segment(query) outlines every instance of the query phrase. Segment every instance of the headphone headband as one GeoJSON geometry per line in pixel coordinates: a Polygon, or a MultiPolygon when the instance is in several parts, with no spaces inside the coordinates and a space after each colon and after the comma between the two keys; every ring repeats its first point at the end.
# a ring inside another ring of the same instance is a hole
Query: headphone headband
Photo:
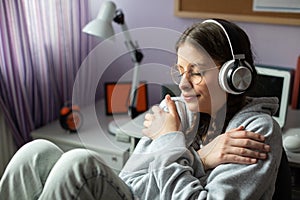
{"type": "MultiPolygon", "coordinates": [[[[232,58],[233,60],[238,59],[245,59],[245,55],[244,54],[235,52],[238,48],[237,49],[237,45],[234,41],[236,40],[232,40],[229,35],[227,30],[226,29],[226,28],[230,28],[224,24],[226,23],[219,20],[213,19],[209,19],[202,22],[203,23],[212,23],[218,25],[223,31],[226,37],[230,47],[231,55],[232,53],[232,58]]],[[[232,34],[236,33],[235,32],[234,30],[229,32],[232,34]]]]}

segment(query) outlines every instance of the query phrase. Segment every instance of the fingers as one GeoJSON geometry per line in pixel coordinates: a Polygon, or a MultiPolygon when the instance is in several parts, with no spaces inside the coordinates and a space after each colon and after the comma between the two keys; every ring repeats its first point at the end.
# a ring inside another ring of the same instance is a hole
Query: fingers
{"type": "Polygon", "coordinates": [[[143,121],[144,128],[142,131],[144,135],[152,139],[154,139],[158,137],[162,134],[164,133],[163,128],[165,127],[166,119],[166,114],[158,105],[154,105],[153,107],[152,105],[150,112],[149,112],[145,115],[144,122],[143,121]]]}
{"type": "Polygon", "coordinates": [[[153,115],[149,113],[146,114],[144,119],[145,119],[143,123],[144,127],[147,128],[151,125],[151,121],[154,120],[154,115],[153,115]]]}
{"type": "Polygon", "coordinates": [[[265,139],[264,136],[261,135],[256,133],[245,131],[239,131],[237,132],[227,132],[224,137],[227,137],[223,140],[225,140],[225,143],[231,146],[236,147],[246,148],[252,150],[263,152],[270,152],[270,147],[269,145],[264,143],[265,139]]]}
{"type": "Polygon", "coordinates": [[[213,159],[219,160],[218,161],[219,164],[223,163],[227,163],[246,164],[252,164],[257,163],[258,160],[262,160],[267,159],[267,155],[266,153],[262,153],[248,149],[244,148],[237,148],[235,147],[225,153],[224,151],[223,154],[219,154],[219,157],[213,159]]]}
{"type": "Polygon", "coordinates": [[[227,140],[231,142],[231,145],[238,147],[242,147],[251,149],[263,152],[270,152],[270,146],[264,143],[265,142],[265,138],[263,135],[256,133],[244,130],[244,127],[241,126],[237,128],[231,130],[224,135],[228,135],[226,136],[231,137],[227,139],[227,140]],[[231,140],[231,138],[235,139],[237,140],[231,140]]]}
{"type": "Polygon", "coordinates": [[[170,95],[166,95],[165,99],[166,105],[166,107],[162,108],[161,109],[158,105],[152,107],[150,112],[145,115],[145,119],[143,124],[145,128],[143,130],[143,134],[153,139],[155,139],[161,135],[179,130],[180,126],[180,120],[177,111],[175,103],[171,98],[170,95]],[[163,110],[167,107],[167,111],[163,110]]]}
{"type": "Polygon", "coordinates": [[[235,155],[239,157],[242,157],[247,158],[245,157],[251,158],[262,159],[266,159],[267,157],[267,153],[265,152],[254,150],[242,147],[232,147],[228,149],[227,152],[228,155],[235,155]]]}
{"type": "Polygon", "coordinates": [[[228,145],[226,149],[226,154],[222,154],[225,155],[231,155],[230,159],[234,154],[236,157],[235,159],[239,158],[240,159],[249,161],[250,158],[261,159],[266,159],[267,157],[267,153],[270,152],[270,146],[264,143],[264,137],[256,137],[262,135],[251,132],[245,131],[244,131],[241,131],[237,132],[230,132],[225,134],[225,140],[224,138],[225,144],[227,144],[228,145]],[[245,158],[249,158],[248,160],[245,158]]]}
{"type": "Polygon", "coordinates": [[[254,141],[256,140],[245,139],[241,139],[240,143],[235,145],[236,146],[245,147],[251,149],[253,149],[264,152],[270,152],[270,146],[262,142],[254,141]]]}
{"type": "Polygon", "coordinates": [[[270,146],[264,143],[265,142],[265,138],[263,135],[256,133],[244,130],[242,130],[236,131],[239,129],[233,129],[226,133],[225,135],[229,137],[228,140],[229,141],[235,146],[248,148],[253,149],[255,149],[259,151],[268,152],[270,151],[270,146]],[[237,139],[235,140],[230,140],[230,138],[237,139]]]}
{"type": "Polygon", "coordinates": [[[263,135],[256,133],[244,130],[244,128],[241,130],[239,130],[240,126],[239,128],[230,130],[229,132],[226,132],[230,137],[235,138],[247,138],[252,139],[258,141],[264,142],[265,141],[265,137],[263,135]]]}
{"type": "Polygon", "coordinates": [[[232,129],[229,131],[227,132],[233,132],[237,131],[244,130],[244,127],[243,126],[239,126],[239,127],[232,129]]]}
{"type": "Polygon", "coordinates": [[[149,113],[146,114],[144,118],[144,124],[143,122],[144,127],[148,128],[149,127],[151,126],[152,120],[153,122],[155,118],[155,114],[161,112],[161,109],[156,105],[152,106],[152,107],[149,113]]]}
{"type": "Polygon", "coordinates": [[[162,110],[159,106],[155,105],[154,106],[153,105],[151,109],[152,113],[153,114],[154,114],[162,112],[162,110]]]}
{"type": "Polygon", "coordinates": [[[173,115],[173,116],[178,114],[177,113],[175,102],[171,99],[171,98],[169,94],[168,93],[165,97],[167,108],[168,106],[169,113],[173,115]]]}

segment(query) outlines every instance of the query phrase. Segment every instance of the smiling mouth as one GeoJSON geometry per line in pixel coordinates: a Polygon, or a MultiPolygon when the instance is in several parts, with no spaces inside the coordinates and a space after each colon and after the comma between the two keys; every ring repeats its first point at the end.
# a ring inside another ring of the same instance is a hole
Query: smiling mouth
{"type": "Polygon", "coordinates": [[[193,95],[191,96],[184,96],[185,101],[191,101],[196,99],[200,97],[202,95],[193,95]]]}

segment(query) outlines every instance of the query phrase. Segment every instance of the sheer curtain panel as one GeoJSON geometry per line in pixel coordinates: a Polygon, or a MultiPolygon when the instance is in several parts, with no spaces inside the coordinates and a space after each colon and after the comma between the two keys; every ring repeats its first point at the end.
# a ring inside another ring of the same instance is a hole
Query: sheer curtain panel
{"type": "MultiPolygon", "coordinates": [[[[80,0],[3,0],[0,4],[0,104],[7,122],[11,129],[15,143],[19,147],[31,140],[30,131],[47,123],[58,117],[59,109],[63,102],[71,99],[72,95],[72,89],[77,71],[90,50],[92,45],[86,34],[82,33],[81,29],[91,18],[88,11],[89,7],[88,5],[89,1],[80,0]]],[[[0,134],[6,134],[2,132],[0,134]]]]}

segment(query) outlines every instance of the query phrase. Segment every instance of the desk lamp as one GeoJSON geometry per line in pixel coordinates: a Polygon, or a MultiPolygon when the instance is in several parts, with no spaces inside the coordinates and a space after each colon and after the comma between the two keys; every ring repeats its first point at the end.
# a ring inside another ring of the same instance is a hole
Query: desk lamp
{"type": "Polygon", "coordinates": [[[139,114],[136,109],[137,99],[137,88],[139,84],[138,75],[138,71],[140,63],[143,58],[142,52],[138,49],[138,45],[133,43],[125,21],[124,15],[121,9],[116,9],[115,3],[111,1],[105,1],[102,5],[96,18],[90,22],[83,28],[83,32],[99,37],[104,38],[108,38],[114,35],[114,31],[112,25],[113,21],[120,25],[125,38],[125,44],[127,48],[131,55],[134,65],[132,81],[129,104],[128,109],[128,113],[131,118],[135,118],[139,114]]]}

